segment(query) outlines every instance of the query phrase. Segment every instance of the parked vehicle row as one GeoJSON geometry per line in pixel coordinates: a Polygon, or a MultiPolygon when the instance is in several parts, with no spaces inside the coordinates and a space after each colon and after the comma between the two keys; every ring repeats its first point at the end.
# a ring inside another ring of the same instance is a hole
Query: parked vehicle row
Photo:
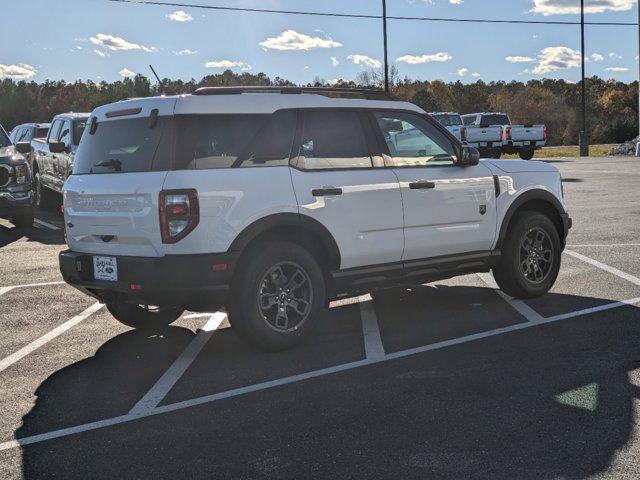
{"type": "MultiPolygon", "coordinates": [[[[293,347],[311,334],[331,299],[405,285],[414,285],[469,273],[493,271],[498,284],[508,295],[526,299],[547,293],[555,281],[571,221],[563,200],[560,174],[554,166],[541,162],[480,160],[478,151],[462,143],[415,104],[393,101],[379,92],[349,91],[349,98],[342,98],[340,90],[285,88],[203,88],[190,95],[133,99],[99,107],[91,113],[69,177],[63,187],[65,232],[69,249],[59,254],[61,273],[68,283],[103,302],[118,321],[139,328],[172,323],[185,310],[209,312],[224,306],[237,333],[253,344],[271,351],[293,347]]],[[[61,141],[53,126],[49,137],[61,141]]]]}

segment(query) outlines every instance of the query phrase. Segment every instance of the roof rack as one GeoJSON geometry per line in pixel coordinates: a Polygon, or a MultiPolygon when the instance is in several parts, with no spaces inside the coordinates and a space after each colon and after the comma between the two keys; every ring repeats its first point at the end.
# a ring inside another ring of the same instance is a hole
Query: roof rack
{"type": "Polygon", "coordinates": [[[268,93],[291,94],[316,94],[334,97],[357,98],[363,98],[369,100],[398,100],[383,90],[370,89],[319,87],[299,87],[285,86],[281,87],[275,86],[241,86],[239,87],[201,87],[194,91],[192,95],[227,95],[247,93],[268,93]]]}

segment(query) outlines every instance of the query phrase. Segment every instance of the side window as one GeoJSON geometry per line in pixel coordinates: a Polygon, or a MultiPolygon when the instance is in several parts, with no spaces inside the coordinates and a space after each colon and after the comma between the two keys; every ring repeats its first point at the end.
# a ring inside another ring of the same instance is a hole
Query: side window
{"type": "Polygon", "coordinates": [[[59,132],[60,132],[60,128],[62,124],[62,120],[55,120],[52,125],[49,131],[49,134],[47,140],[48,142],[57,141],[59,132]]]}
{"type": "Polygon", "coordinates": [[[87,119],[78,119],[73,122],[73,145],[79,145],[81,139],[85,129],[87,123],[87,119]]]}
{"type": "Polygon", "coordinates": [[[396,167],[435,166],[445,166],[454,165],[457,157],[453,144],[445,135],[423,118],[414,114],[399,112],[376,112],[375,117],[389,151],[389,155],[392,165],[396,167]]]}
{"type": "Polygon", "coordinates": [[[464,116],[463,119],[463,123],[468,126],[473,125],[476,119],[476,117],[474,116],[464,116]]]}
{"type": "Polygon", "coordinates": [[[23,127],[24,128],[17,129],[17,131],[15,135],[14,142],[15,143],[23,141],[26,141],[26,137],[28,132],[28,129],[23,127]]]}
{"type": "Polygon", "coordinates": [[[207,169],[230,168],[236,166],[237,162],[269,118],[269,115],[247,114],[221,114],[217,115],[185,115],[175,117],[175,155],[173,169],[207,169]]]}
{"type": "Polygon", "coordinates": [[[25,128],[24,127],[19,136],[19,140],[16,141],[31,141],[33,129],[29,127],[25,128]]]}
{"type": "Polygon", "coordinates": [[[304,124],[298,158],[298,167],[307,170],[337,169],[344,168],[369,168],[373,166],[358,113],[346,111],[328,110],[326,111],[307,111],[304,115],[304,124]]]}
{"type": "Polygon", "coordinates": [[[252,142],[237,163],[242,167],[253,167],[276,166],[288,165],[297,121],[297,112],[291,110],[275,112],[262,127],[252,142]]]}
{"type": "Polygon", "coordinates": [[[62,125],[61,130],[58,137],[58,141],[64,143],[67,147],[71,145],[71,124],[69,121],[65,121],[62,125]]]}

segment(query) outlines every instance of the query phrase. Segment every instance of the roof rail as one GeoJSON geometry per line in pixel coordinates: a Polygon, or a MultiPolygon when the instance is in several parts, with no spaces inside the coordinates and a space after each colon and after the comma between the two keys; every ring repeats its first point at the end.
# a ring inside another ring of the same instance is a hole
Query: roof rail
{"type": "Polygon", "coordinates": [[[398,100],[384,90],[349,88],[318,87],[266,86],[235,86],[233,87],[200,87],[193,92],[193,95],[227,95],[247,93],[264,93],[262,92],[285,94],[303,94],[303,93],[324,95],[328,96],[352,98],[362,98],[370,100],[398,100]]]}

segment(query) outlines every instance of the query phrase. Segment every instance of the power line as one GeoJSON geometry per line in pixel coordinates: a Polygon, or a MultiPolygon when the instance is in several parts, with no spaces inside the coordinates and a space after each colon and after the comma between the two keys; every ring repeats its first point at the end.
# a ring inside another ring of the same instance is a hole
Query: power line
{"type": "MultiPolygon", "coordinates": [[[[239,7],[217,6],[187,3],[165,2],[150,0],[106,0],[111,2],[133,4],[140,4],[147,5],[205,9],[223,11],[229,11],[272,14],[331,17],[366,19],[374,19],[379,20],[383,18],[383,15],[356,14],[303,11],[266,9],[239,7]]],[[[553,21],[531,20],[507,20],[455,18],[427,17],[399,16],[386,16],[389,20],[412,21],[447,22],[476,23],[499,24],[522,24],[545,25],[564,25],[577,26],[581,25],[581,21],[553,21]]],[[[636,26],[639,24],[632,22],[585,22],[585,25],[602,26],[636,26]]]]}

